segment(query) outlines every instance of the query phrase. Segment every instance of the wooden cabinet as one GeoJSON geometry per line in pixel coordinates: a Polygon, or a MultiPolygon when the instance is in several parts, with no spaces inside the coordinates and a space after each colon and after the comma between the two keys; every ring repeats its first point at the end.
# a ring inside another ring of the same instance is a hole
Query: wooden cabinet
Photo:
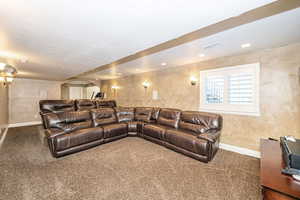
{"type": "Polygon", "coordinates": [[[262,190],[263,196],[263,200],[295,200],[295,198],[280,193],[267,188],[264,188],[263,186],[262,190]]]}
{"type": "Polygon", "coordinates": [[[260,147],[261,149],[261,167],[260,171],[262,191],[263,197],[264,200],[289,200],[300,199],[300,182],[296,181],[290,176],[282,174],[281,170],[284,166],[280,144],[278,141],[262,139],[260,147]]]}

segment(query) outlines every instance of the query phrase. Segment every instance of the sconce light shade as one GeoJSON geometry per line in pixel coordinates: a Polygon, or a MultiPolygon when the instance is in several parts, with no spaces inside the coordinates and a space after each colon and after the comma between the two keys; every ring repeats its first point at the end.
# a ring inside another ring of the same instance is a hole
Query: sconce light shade
{"type": "Polygon", "coordinates": [[[145,89],[147,89],[150,85],[150,83],[146,81],[145,80],[142,84],[145,89]]]}
{"type": "Polygon", "coordinates": [[[197,81],[198,81],[196,77],[194,76],[192,76],[190,77],[191,85],[195,86],[193,85],[196,85],[197,81]]]}

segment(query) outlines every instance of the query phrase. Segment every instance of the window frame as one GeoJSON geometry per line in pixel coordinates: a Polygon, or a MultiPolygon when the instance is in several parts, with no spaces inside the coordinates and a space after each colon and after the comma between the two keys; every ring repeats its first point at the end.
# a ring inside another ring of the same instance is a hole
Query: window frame
{"type": "Polygon", "coordinates": [[[227,114],[245,115],[252,116],[260,116],[260,63],[253,63],[249,64],[245,64],[241,65],[224,67],[215,69],[203,70],[200,71],[200,103],[199,110],[205,112],[215,112],[227,114]],[[249,73],[253,74],[253,93],[254,91],[253,98],[253,104],[229,104],[229,75],[234,73],[249,73]],[[206,99],[205,89],[206,85],[205,86],[205,81],[207,76],[224,76],[224,86],[223,103],[221,104],[213,103],[207,104],[205,99],[206,99]]]}

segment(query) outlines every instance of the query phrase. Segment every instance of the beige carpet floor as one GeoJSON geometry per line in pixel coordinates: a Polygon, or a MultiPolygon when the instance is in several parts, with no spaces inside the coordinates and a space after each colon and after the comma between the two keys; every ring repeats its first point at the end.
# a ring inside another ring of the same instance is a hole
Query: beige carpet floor
{"type": "Polygon", "coordinates": [[[226,151],[220,150],[213,161],[207,164],[195,160],[140,138],[126,138],[58,159],[52,158],[46,145],[41,142],[37,126],[14,128],[9,130],[0,147],[0,200],[75,200],[79,199],[86,200],[116,200],[120,199],[145,200],[176,200],[256,200],[261,199],[259,180],[259,160],[254,158],[226,151]]]}

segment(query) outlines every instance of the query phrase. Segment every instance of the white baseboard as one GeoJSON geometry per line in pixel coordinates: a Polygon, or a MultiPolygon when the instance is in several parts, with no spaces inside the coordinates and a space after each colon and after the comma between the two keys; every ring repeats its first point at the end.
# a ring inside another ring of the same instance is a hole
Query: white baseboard
{"type": "Polygon", "coordinates": [[[9,123],[8,128],[18,127],[29,126],[36,125],[40,125],[41,123],[41,121],[35,121],[31,122],[27,122],[21,123],[10,124],[9,123]]]}
{"type": "Polygon", "coordinates": [[[219,147],[222,149],[234,152],[245,155],[251,156],[256,158],[260,158],[260,152],[252,150],[245,148],[235,146],[227,144],[222,143],[221,142],[219,147]]]}

